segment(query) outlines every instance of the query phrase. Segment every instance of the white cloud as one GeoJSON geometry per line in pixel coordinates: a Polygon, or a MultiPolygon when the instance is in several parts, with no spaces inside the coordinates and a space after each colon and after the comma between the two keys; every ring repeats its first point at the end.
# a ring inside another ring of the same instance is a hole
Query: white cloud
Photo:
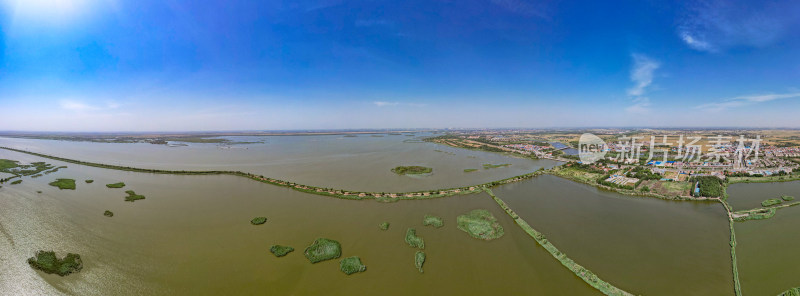
{"type": "Polygon", "coordinates": [[[391,106],[395,106],[399,105],[399,102],[395,102],[379,101],[374,101],[373,104],[379,107],[391,106]]]}
{"type": "Polygon", "coordinates": [[[375,101],[371,103],[379,107],[387,107],[400,106],[421,107],[427,106],[427,104],[421,103],[405,103],[397,102],[379,101],[375,101]]]}
{"type": "Polygon", "coordinates": [[[640,114],[647,114],[651,112],[650,103],[650,102],[649,98],[645,97],[637,97],[633,99],[633,105],[629,106],[624,110],[629,113],[640,114]]]}
{"type": "Polygon", "coordinates": [[[796,98],[800,98],[800,92],[796,93],[776,94],[753,95],[734,97],[718,102],[708,103],[696,106],[695,109],[703,109],[707,111],[718,112],[733,108],[756,104],[781,99],[796,98]]]}
{"type": "Polygon", "coordinates": [[[716,50],[705,40],[701,40],[698,36],[693,36],[688,32],[681,32],[680,35],[681,39],[690,47],[696,50],[701,51],[705,51],[712,52],[716,50]]]}
{"type": "Polygon", "coordinates": [[[632,96],[640,96],[644,94],[647,87],[653,82],[653,72],[660,67],[660,63],[644,55],[638,54],[633,54],[634,64],[630,76],[631,80],[635,83],[634,87],[628,90],[628,94],[632,96]]]}
{"type": "Polygon", "coordinates": [[[762,47],[770,45],[785,37],[798,22],[796,15],[800,12],[800,6],[796,6],[796,0],[778,0],[755,4],[756,2],[744,0],[710,0],[704,1],[690,2],[685,9],[678,21],[677,35],[689,47],[699,51],[714,52],[727,48],[743,46],[750,47],[762,47]]]}
{"type": "Polygon", "coordinates": [[[115,109],[119,107],[119,104],[112,102],[107,103],[103,106],[91,105],[80,101],[72,100],[62,100],[58,103],[62,109],[81,112],[90,111],[102,110],[115,109]]]}

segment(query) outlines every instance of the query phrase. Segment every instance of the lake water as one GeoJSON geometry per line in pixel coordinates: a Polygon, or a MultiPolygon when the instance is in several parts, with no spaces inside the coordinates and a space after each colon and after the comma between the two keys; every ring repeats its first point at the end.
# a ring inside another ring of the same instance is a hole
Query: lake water
{"type": "Polygon", "coordinates": [[[265,143],[226,146],[215,144],[190,144],[180,147],[169,147],[165,145],[76,142],[32,139],[0,138],[0,145],[13,148],[85,161],[145,168],[199,170],[239,170],[308,185],[360,191],[377,191],[398,192],[457,187],[478,184],[532,172],[541,167],[548,168],[555,166],[559,162],[505,156],[495,153],[458,149],[432,143],[408,142],[415,138],[399,135],[346,137],[339,135],[322,136],[234,137],[235,141],[264,141],[265,143]],[[433,174],[425,177],[401,176],[390,172],[395,166],[421,165],[433,168],[433,174]],[[511,166],[483,170],[483,164],[506,164],[511,166]],[[474,172],[463,172],[471,168],[479,170],[474,172]]]}
{"type": "MultiPolygon", "coordinates": [[[[735,224],[735,228],[737,240],[737,254],[742,287],[744,295],[776,295],[792,287],[800,286],[800,280],[797,275],[800,270],[800,255],[797,251],[800,247],[800,206],[796,206],[779,210],[773,218],[755,221],[739,222],[735,224]]],[[[731,185],[728,189],[730,203],[739,210],[761,207],[760,203],[767,198],[776,198],[782,195],[790,195],[800,198],[800,181],[791,182],[737,184],[731,185]]]]}
{"type": "MultiPolygon", "coordinates": [[[[0,242],[0,290],[2,294],[25,295],[69,294],[76,295],[217,295],[221,294],[298,295],[413,295],[491,294],[510,295],[598,295],[596,291],[564,268],[510,220],[485,193],[423,201],[405,201],[394,203],[343,200],[307,194],[231,176],[173,176],[114,171],[68,164],[69,168],[37,179],[26,178],[22,184],[0,187],[0,224],[2,231],[0,242]],[[342,243],[343,257],[360,256],[367,268],[366,272],[348,276],[339,271],[338,260],[310,264],[301,252],[317,237],[336,239],[342,243]],[[27,266],[26,259],[39,249],[80,253],[84,260],[84,271],[67,277],[41,274],[27,266]],[[505,228],[506,234],[498,240],[487,242],[474,239],[456,228],[456,216],[478,208],[489,209],[505,228]],[[405,230],[413,226],[425,240],[427,258],[422,275],[414,266],[414,249],[404,243],[405,230]],[[78,179],[78,190],[60,190],[45,184],[60,176],[78,179]],[[297,250],[282,258],[276,258],[267,251],[272,243],[292,246],[297,250]],[[421,226],[424,214],[439,215],[446,225],[439,229],[421,226]],[[147,197],[133,203],[123,201],[124,191],[129,189],[147,197]],[[249,221],[256,216],[268,216],[267,224],[253,227],[249,221]],[[103,184],[122,181],[128,185],[122,189],[108,189],[103,184]],[[392,223],[388,231],[380,231],[377,225],[384,221],[392,223]],[[114,218],[103,217],[104,210],[114,211],[114,218]],[[93,184],[83,183],[84,179],[95,179],[93,184]]],[[[0,150],[0,158],[37,161],[36,157],[0,150]]]]}
{"type": "MultiPolygon", "coordinates": [[[[364,294],[413,295],[596,295],[600,294],[566,269],[517,226],[485,193],[428,200],[390,203],[344,200],[302,193],[233,176],[178,176],[123,172],[62,163],[0,149],[0,158],[70,166],[53,174],[0,187],[0,294],[20,295],[263,294],[275,295],[364,294]],[[319,236],[341,241],[344,257],[360,256],[368,271],[346,277],[338,268],[338,259],[311,265],[302,253],[303,249],[319,236]],[[39,249],[82,254],[84,271],[64,278],[33,271],[24,261],[39,249]],[[456,216],[478,208],[490,210],[505,228],[506,236],[491,242],[475,240],[456,228],[456,216]],[[405,230],[413,226],[425,240],[427,259],[422,275],[413,267],[414,250],[403,241],[405,230]],[[46,184],[57,178],[75,178],[78,182],[77,190],[59,190],[46,184]],[[278,259],[267,251],[271,244],[291,245],[296,251],[278,259]],[[442,229],[421,226],[424,214],[440,215],[446,224],[442,229]],[[124,202],[125,189],[148,197],[135,203],[124,202]],[[255,227],[248,222],[255,216],[268,216],[268,223],[255,227]],[[103,185],[123,181],[128,185],[122,189],[109,189],[103,185]],[[392,223],[388,231],[380,231],[377,225],[385,221],[392,223]],[[115,212],[113,219],[102,216],[105,209],[115,212]]],[[[676,202],[625,196],[548,175],[496,188],[494,192],[567,255],[611,283],[636,295],[732,295],[733,290],[727,220],[721,204],[710,202],[676,202]]],[[[239,170],[311,185],[370,191],[407,191],[471,185],[522,174],[558,163],[452,148],[430,143],[408,143],[411,137],[387,135],[383,137],[301,136],[236,138],[237,141],[262,141],[266,143],[244,145],[190,144],[180,147],[146,144],[115,144],[0,138],[0,145],[82,160],[147,168],[239,170]],[[397,176],[388,170],[399,165],[424,165],[435,169],[428,177],[397,176]],[[512,163],[506,168],[482,169],[484,163],[512,163]],[[463,173],[466,168],[481,169],[473,173],[463,173]]],[[[791,250],[799,248],[796,232],[799,207],[780,211],[774,219],[736,223],[741,279],[746,295],[772,295],[799,284],[794,280],[798,257],[791,250]]],[[[800,181],[772,190],[754,187],[768,184],[737,184],[728,189],[735,208],[753,208],[765,198],[800,192],[800,181]]]]}

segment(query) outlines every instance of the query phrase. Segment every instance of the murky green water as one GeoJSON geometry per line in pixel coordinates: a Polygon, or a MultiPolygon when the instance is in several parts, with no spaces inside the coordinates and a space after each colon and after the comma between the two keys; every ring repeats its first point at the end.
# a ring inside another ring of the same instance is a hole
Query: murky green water
{"type": "Polygon", "coordinates": [[[719,203],[703,202],[676,202],[647,198],[631,198],[552,176],[545,175],[537,178],[502,187],[493,191],[530,224],[541,232],[563,252],[607,281],[631,293],[646,295],[729,295],[733,294],[728,225],[724,208],[719,203]]]}
{"type": "MultiPolygon", "coordinates": [[[[114,171],[68,164],[68,169],[0,189],[0,294],[23,295],[169,295],[252,294],[265,295],[374,294],[399,295],[597,295],[596,291],[568,271],[515,225],[486,194],[392,203],[342,200],[307,194],[231,176],[171,176],[114,171]],[[367,266],[367,272],[348,276],[338,271],[338,261],[310,264],[301,251],[318,236],[340,240],[344,256],[359,256],[367,266]],[[38,249],[80,253],[86,266],[81,273],[62,278],[33,271],[24,261],[38,249]],[[490,243],[476,240],[455,228],[455,216],[477,208],[489,209],[506,229],[506,236],[490,243]],[[402,241],[407,227],[415,227],[426,242],[425,274],[421,274],[413,267],[413,250],[402,241]],[[78,180],[78,190],[59,190],[46,184],[60,176],[78,180]],[[278,259],[267,251],[271,244],[292,245],[297,251],[278,259]],[[421,226],[424,214],[443,216],[446,225],[440,229],[421,226]],[[148,197],[140,202],[123,202],[126,189],[148,197]],[[250,225],[249,220],[260,215],[270,219],[262,226],[250,225]],[[122,181],[129,185],[122,189],[107,189],[104,184],[122,181]],[[392,224],[388,231],[380,231],[377,225],[385,220],[392,224]],[[113,219],[102,216],[105,209],[115,212],[113,219]],[[93,185],[82,182],[94,178],[93,185]]],[[[630,198],[548,175],[498,188],[493,191],[570,257],[621,289],[644,295],[731,295],[733,290],[726,215],[720,204],[708,202],[671,202],[648,198],[630,198]]],[[[403,136],[345,138],[338,136],[300,137],[267,137],[264,144],[242,145],[229,149],[211,143],[174,147],[146,144],[110,144],[0,138],[0,145],[82,160],[150,168],[240,170],[312,185],[376,191],[399,191],[461,186],[496,180],[557,164],[452,148],[426,143],[406,143],[403,136]],[[423,165],[435,168],[432,176],[417,178],[395,175],[388,170],[397,165],[423,165]],[[464,173],[464,168],[480,168],[485,163],[513,163],[510,167],[464,173]]],[[[798,248],[795,229],[800,208],[780,211],[774,219],[736,224],[742,282],[746,295],[771,295],[791,287],[799,258],[787,250],[798,248]]],[[[800,181],[776,191],[733,185],[728,192],[736,209],[761,201],[764,194],[772,197],[799,191],[800,181]]],[[[2,149],[0,158],[60,163],[2,149]]]]}
{"type": "Polygon", "coordinates": [[[729,195],[728,202],[736,211],[753,209],[762,207],[761,203],[766,200],[772,198],[779,198],[783,195],[795,196],[795,201],[800,201],[800,181],[793,181],[791,182],[757,183],[739,183],[730,185],[726,191],[729,195]]]}
{"type": "Polygon", "coordinates": [[[379,137],[362,136],[356,137],[337,136],[302,136],[238,137],[237,141],[254,141],[265,140],[263,144],[234,145],[229,148],[215,144],[190,144],[184,147],[169,147],[164,145],[96,143],[6,138],[0,138],[0,145],[14,148],[86,161],[147,168],[199,170],[239,170],[308,185],[363,191],[389,191],[394,192],[457,187],[483,183],[528,173],[542,167],[549,168],[558,164],[553,161],[509,157],[494,153],[458,149],[431,143],[408,143],[413,138],[399,135],[379,137]],[[392,168],[402,165],[419,165],[433,168],[433,175],[424,177],[400,176],[391,172],[392,168]],[[482,164],[499,164],[512,163],[507,168],[483,169],[482,164]],[[464,173],[468,168],[480,169],[476,172],[464,173]]]}
{"type": "MultiPolygon", "coordinates": [[[[432,200],[391,203],[341,200],[308,194],[230,176],[168,176],[114,171],[70,165],[68,169],[36,179],[26,178],[23,184],[2,187],[0,201],[0,221],[3,237],[0,241],[0,259],[5,267],[0,273],[0,290],[10,294],[33,295],[64,293],[78,295],[130,295],[153,294],[363,295],[368,294],[403,295],[501,294],[506,295],[593,295],[598,293],[565,269],[514,224],[486,194],[478,194],[432,200]],[[302,255],[302,250],[317,237],[334,238],[342,243],[343,256],[360,256],[368,268],[365,273],[346,276],[338,270],[338,260],[311,264],[302,255]],[[39,249],[52,249],[60,253],[75,252],[83,255],[85,267],[82,272],[64,278],[41,274],[28,267],[24,260],[39,249]],[[489,209],[506,228],[506,235],[499,240],[488,242],[473,239],[455,227],[455,216],[477,208],[489,209]],[[404,243],[404,234],[407,227],[415,227],[425,240],[428,259],[422,275],[413,267],[414,250],[404,243]],[[79,180],[77,190],[60,190],[45,184],[59,177],[69,177],[79,180]],[[277,259],[267,251],[272,243],[294,246],[298,251],[277,259]],[[421,226],[424,214],[440,215],[446,222],[440,230],[421,226]],[[134,203],[122,201],[128,188],[148,198],[134,203]],[[250,226],[249,219],[262,215],[270,219],[265,225],[250,226]],[[128,184],[124,189],[108,189],[103,185],[118,181],[128,184]],[[384,221],[392,223],[388,231],[379,231],[378,224],[384,221]],[[103,210],[114,211],[114,218],[103,217],[103,210]],[[82,179],[95,179],[94,184],[84,184],[82,179]]],[[[32,161],[35,157],[4,151],[0,157],[32,161]]]]}
{"type": "MultiPolygon", "coordinates": [[[[742,290],[745,295],[776,295],[792,287],[800,286],[800,278],[797,273],[800,269],[800,255],[797,251],[800,247],[800,206],[796,206],[779,210],[774,217],[766,220],[739,222],[735,224],[735,229],[738,243],[737,252],[742,290]]],[[[728,188],[729,201],[732,205],[735,201],[739,209],[745,209],[761,207],[760,202],[768,198],[774,198],[783,195],[793,195],[800,198],[800,182],[734,184],[728,188]]]]}

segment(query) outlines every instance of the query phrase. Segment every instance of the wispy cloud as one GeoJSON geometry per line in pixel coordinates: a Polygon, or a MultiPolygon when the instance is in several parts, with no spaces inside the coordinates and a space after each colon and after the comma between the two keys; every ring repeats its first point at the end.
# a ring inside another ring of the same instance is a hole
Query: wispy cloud
{"type": "Polygon", "coordinates": [[[406,103],[398,102],[378,101],[373,101],[372,104],[379,107],[386,107],[403,106],[418,107],[422,107],[427,106],[427,104],[421,103],[406,103]]]}
{"type": "Polygon", "coordinates": [[[633,59],[634,63],[631,70],[630,79],[635,83],[634,87],[628,90],[628,94],[632,96],[640,96],[644,94],[646,89],[653,81],[653,73],[660,67],[660,63],[642,54],[633,54],[633,59]]]}
{"type": "Polygon", "coordinates": [[[94,105],[88,104],[84,102],[75,100],[62,100],[58,103],[60,107],[65,110],[82,112],[87,111],[106,110],[111,109],[115,109],[119,107],[119,104],[113,102],[109,102],[104,105],[94,105]]]}
{"type": "Polygon", "coordinates": [[[632,97],[632,105],[626,108],[625,110],[630,113],[644,114],[650,112],[650,100],[646,97],[642,97],[646,92],[648,87],[653,83],[654,72],[660,67],[660,62],[641,54],[632,54],[633,64],[630,75],[630,79],[635,85],[627,91],[628,95],[632,97]]]}
{"type": "Polygon", "coordinates": [[[727,110],[733,108],[745,106],[777,100],[781,99],[800,98],[800,92],[795,93],[751,95],[731,98],[718,102],[702,104],[695,107],[697,109],[702,109],[707,111],[718,112],[727,110]]]}
{"type": "Polygon", "coordinates": [[[771,1],[755,5],[755,2],[744,0],[723,1],[719,0],[692,1],[684,10],[678,23],[677,35],[687,46],[698,51],[713,52],[723,49],[737,46],[760,47],[770,45],[784,37],[791,27],[798,22],[797,13],[800,13],[800,8],[795,0],[783,0],[771,1]]]}
{"type": "Polygon", "coordinates": [[[629,106],[624,110],[629,113],[641,114],[645,114],[650,113],[651,109],[650,108],[650,102],[649,98],[645,97],[637,97],[633,99],[633,105],[629,106]]]}
{"type": "Polygon", "coordinates": [[[681,39],[690,47],[696,50],[701,51],[705,51],[712,52],[716,50],[711,44],[697,36],[692,36],[690,32],[685,31],[680,33],[681,39]]]}

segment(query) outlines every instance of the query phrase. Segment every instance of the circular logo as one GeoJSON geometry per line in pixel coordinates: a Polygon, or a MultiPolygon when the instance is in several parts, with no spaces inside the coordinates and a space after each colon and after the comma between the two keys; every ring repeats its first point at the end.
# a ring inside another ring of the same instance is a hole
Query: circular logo
{"type": "Polygon", "coordinates": [[[590,133],[585,133],[580,136],[579,142],[579,157],[582,163],[586,164],[590,164],[595,162],[601,159],[606,155],[608,148],[606,144],[602,139],[595,135],[590,133]]]}

